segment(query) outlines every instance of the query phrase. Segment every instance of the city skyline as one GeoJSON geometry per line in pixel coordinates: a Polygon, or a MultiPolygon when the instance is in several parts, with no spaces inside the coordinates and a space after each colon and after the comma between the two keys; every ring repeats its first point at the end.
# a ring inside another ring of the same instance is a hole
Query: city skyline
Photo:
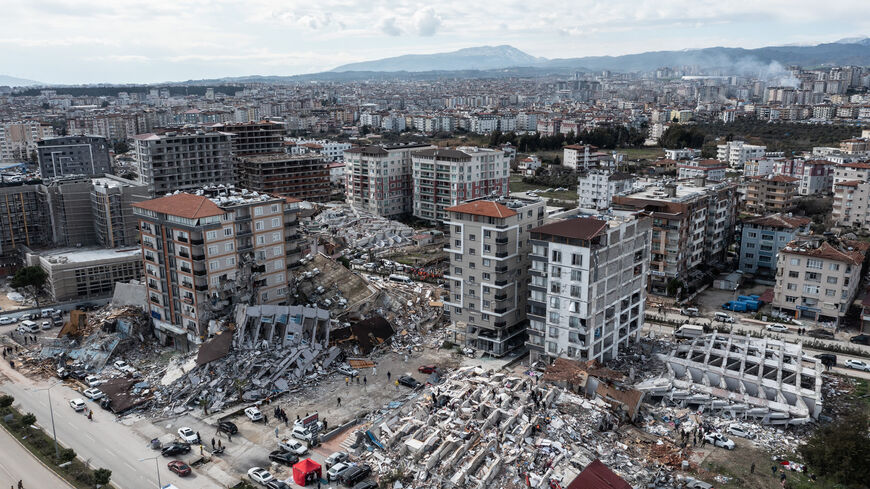
{"type": "Polygon", "coordinates": [[[703,2],[679,0],[664,2],[580,2],[569,12],[562,11],[559,3],[546,1],[529,11],[528,5],[518,2],[478,5],[450,2],[434,5],[411,1],[385,1],[363,6],[340,0],[323,1],[315,8],[267,0],[248,2],[215,1],[205,2],[134,1],[119,5],[93,0],[75,2],[38,1],[7,6],[0,53],[4,74],[50,84],[145,83],[252,75],[291,75],[327,71],[343,64],[406,54],[431,54],[475,46],[509,44],[533,56],[555,58],[628,54],[659,50],[693,49],[718,46],[750,48],[790,44],[809,45],[864,35],[870,31],[870,5],[856,1],[838,2],[834,5],[805,2],[703,2]]]}

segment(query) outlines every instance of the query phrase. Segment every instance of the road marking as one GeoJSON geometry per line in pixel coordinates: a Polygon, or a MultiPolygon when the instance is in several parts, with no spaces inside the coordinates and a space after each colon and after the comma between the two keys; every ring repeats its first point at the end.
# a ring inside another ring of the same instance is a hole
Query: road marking
{"type": "Polygon", "coordinates": [[[0,467],[11,479],[12,477],[12,475],[10,471],[1,463],[0,462],[0,467]]]}
{"type": "Polygon", "coordinates": [[[85,433],[85,436],[89,438],[91,440],[95,442],[96,442],[96,439],[89,433],[85,433]]]}
{"type": "Polygon", "coordinates": [[[124,464],[130,469],[135,472],[136,470],[136,468],[127,462],[125,460],[124,464]]]}

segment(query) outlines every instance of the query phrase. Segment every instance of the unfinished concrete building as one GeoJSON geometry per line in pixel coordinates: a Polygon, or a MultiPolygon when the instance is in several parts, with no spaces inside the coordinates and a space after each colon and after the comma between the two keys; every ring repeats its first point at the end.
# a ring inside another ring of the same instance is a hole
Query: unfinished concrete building
{"type": "Polygon", "coordinates": [[[113,173],[109,151],[109,144],[106,138],[98,136],[80,135],[72,135],[45,139],[37,142],[37,155],[42,179],[47,180],[68,175],[82,175],[93,176],[113,173]]]}
{"type": "Polygon", "coordinates": [[[264,305],[252,306],[241,304],[236,307],[235,316],[236,325],[235,342],[240,347],[257,348],[265,342],[269,346],[286,347],[300,343],[309,344],[319,343],[328,345],[330,330],[330,314],[328,310],[313,307],[264,305]]]}
{"type": "Polygon", "coordinates": [[[91,180],[93,185],[90,192],[93,222],[97,244],[110,248],[132,246],[138,242],[139,235],[133,210],[132,204],[146,200],[150,198],[147,187],[137,182],[109,175],[91,180]]]}
{"type": "Polygon", "coordinates": [[[51,219],[48,207],[45,203],[45,196],[40,191],[39,185],[0,184],[0,273],[10,273],[23,262],[19,251],[22,246],[34,248],[52,244],[52,232],[51,219]]]}
{"type": "Polygon", "coordinates": [[[73,176],[69,177],[59,177],[46,185],[40,185],[40,191],[44,194],[52,224],[53,239],[54,245],[67,247],[78,246],[91,246],[97,243],[93,217],[90,192],[92,188],[91,178],[83,176],[73,176]]]}
{"type": "Polygon", "coordinates": [[[661,399],[683,407],[712,412],[738,419],[750,419],[773,424],[801,423],[808,418],[817,418],[822,411],[822,365],[818,359],[804,356],[801,345],[768,338],[757,338],[731,333],[725,334],[715,332],[676,346],[670,353],[657,355],[667,364],[668,376],[636,385],[639,390],[645,391],[649,402],[654,403],[661,399]]]}
{"type": "Polygon", "coordinates": [[[325,157],[313,154],[303,155],[291,155],[284,153],[270,153],[238,157],[236,164],[237,180],[239,186],[251,190],[316,202],[324,202],[329,200],[330,194],[330,176],[325,157]]]}
{"type": "Polygon", "coordinates": [[[233,180],[231,155],[231,134],[218,132],[205,133],[201,131],[184,133],[170,131],[163,134],[146,133],[133,136],[136,157],[139,165],[138,172],[140,181],[148,186],[151,196],[157,196],[176,191],[193,191],[211,185],[231,184],[233,180]]]}

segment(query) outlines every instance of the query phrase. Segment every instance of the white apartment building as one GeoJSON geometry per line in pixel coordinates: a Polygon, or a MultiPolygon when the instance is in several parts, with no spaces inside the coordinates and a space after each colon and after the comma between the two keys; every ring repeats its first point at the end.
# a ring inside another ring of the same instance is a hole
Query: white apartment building
{"type": "Polygon", "coordinates": [[[798,237],[779,251],[777,263],[776,282],[772,307],[791,316],[797,316],[818,321],[831,321],[837,324],[845,316],[859,289],[862,266],[869,244],[864,242],[814,236],[798,237]]]}
{"type": "Polygon", "coordinates": [[[747,160],[744,164],[744,170],[743,177],[753,177],[766,176],[774,173],[776,160],[772,158],[760,158],[754,159],[747,160]]]}
{"type": "Polygon", "coordinates": [[[528,345],[531,351],[531,361],[542,359],[548,362],[560,357],[581,361],[607,361],[618,357],[620,347],[638,339],[644,320],[647,273],[649,269],[651,221],[648,217],[629,215],[606,220],[584,217],[563,220],[532,229],[531,234],[532,246],[528,305],[529,335],[528,345]]]}
{"type": "Polygon", "coordinates": [[[835,226],[844,227],[851,227],[862,230],[870,230],[870,181],[864,180],[845,180],[834,184],[833,189],[834,193],[833,206],[831,215],[835,226]]]}
{"type": "Polygon", "coordinates": [[[327,162],[338,162],[343,161],[344,152],[352,147],[351,143],[346,143],[330,140],[318,139],[291,138],[290,141],[296,144],[291,146],[290,154],[305,154],[313,152],[324,156],[327,162]]]}
{"type": "Polygon", "coordinates": [[[344,151],[346,196],[346,202],[356,208],[385,217],[395,217],[411,213],[413,200],[412,153],[432,146],[424,144],[407,144],[403,145],[369,146],[352,148],[344,151]]]}
{"type": "Polygon", "coordinates": [[[709,181],[724,181],[727,165],[718,160],[706,159],[704,160],[689,160],[677,164],[678,170],[678,178],[681,180],[695,178],[704,178],[709,181]]]}
{"type": "Polygon", "coordinates": [[[701,156],[701,149],[681,148],[683,149],[665,149],[665,158],[678,161],[688,159],[695,159],[701,156]]]}
{"type": "Polygon", "coordinates": [[[134,214],[138,217],[145,278],[147,286],[149,313],[162,340],[179,344],[200,343],[208,334],[209,320],[224,314],[236,303],[259,304],[286,304],[289,299],[287,269],[298,260],[299,252],[297,226],[298,200],[224,188],[211,188],[198,195],[179,193],[133,204],[134,214]]]}
{"type": "Polygon", "coordinates": [[[836,185],[843,182],[850,181],[855,181],[866,182],[870,181],[870,163],[858,162],[846,163],[834,166],[833,184],[836,185]]]}
{"type": "Polygon", "coordinates": [[[630,174],[602,169],[593,169],[578,177],[578,207],[582,209],[601,210],[609,208],[614,195],[631,190],[636,178],[630,174]]]}
{"type": "Polygon", "coordinates": [[[593,163],[591,159],[592,155],[599,149],[596,146],[575,144],[576,145],[566,145],[563,149],[563,158],[562,165],[568,168],[588,170],[589,166],[593,163]]]}
{"type": "Polygon", "coordinates": [[[42,139],[50,138],[55,136],[53,126],[35,121],[24,121],[20,122],[0,122],[0,163],[16,163],[28,160],[31,154],[37,150],[37,142],[42,139]]]}
{"type": "Polygon", "coordinates": [[[766,147],[764,146],[748,144],[742,141],[731,141],[721,145],[717,145],[717,159],[728,164],[734,168],[741,168],[747,160],[761,158],[765,155],[766,147]]]}
{"type": "Polygon", "coordinates": [[[436,148],[413,152],[411,156],[413,164],[413,216],[430,221],[444,221],[447,217],[446,208],[457,205],[465,201],[487,197],[509,195],[509,163],[502,150],[474,147],[459,147],[455,149],[436,148]]]}

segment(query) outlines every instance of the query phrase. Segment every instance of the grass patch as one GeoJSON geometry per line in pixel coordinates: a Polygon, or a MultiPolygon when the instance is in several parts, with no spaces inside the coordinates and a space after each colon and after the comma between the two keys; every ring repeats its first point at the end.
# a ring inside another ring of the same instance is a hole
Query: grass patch
{"type": "MultiPolygon", "coordinates": [[[[526,192],[530,190],[545,190],[550,187],[523,182],[521,175],[510,175],[510,190],[512,193],[519,192],[526,192]]],[[[554,192],[541,192],[539,195],[544,198],[576,202],[578,198],[575,187],[566,191],[554,192]]]]}
{"type": "Polygon", "coordinates": [[[619,153],[625,154],[625,158],[629,160],[644,160],[642,159],[653,160],[665,156],[665,153],[663,149],[659,147],[651,147],[647,148],[619,148],[615,150],[619,153]]]}

